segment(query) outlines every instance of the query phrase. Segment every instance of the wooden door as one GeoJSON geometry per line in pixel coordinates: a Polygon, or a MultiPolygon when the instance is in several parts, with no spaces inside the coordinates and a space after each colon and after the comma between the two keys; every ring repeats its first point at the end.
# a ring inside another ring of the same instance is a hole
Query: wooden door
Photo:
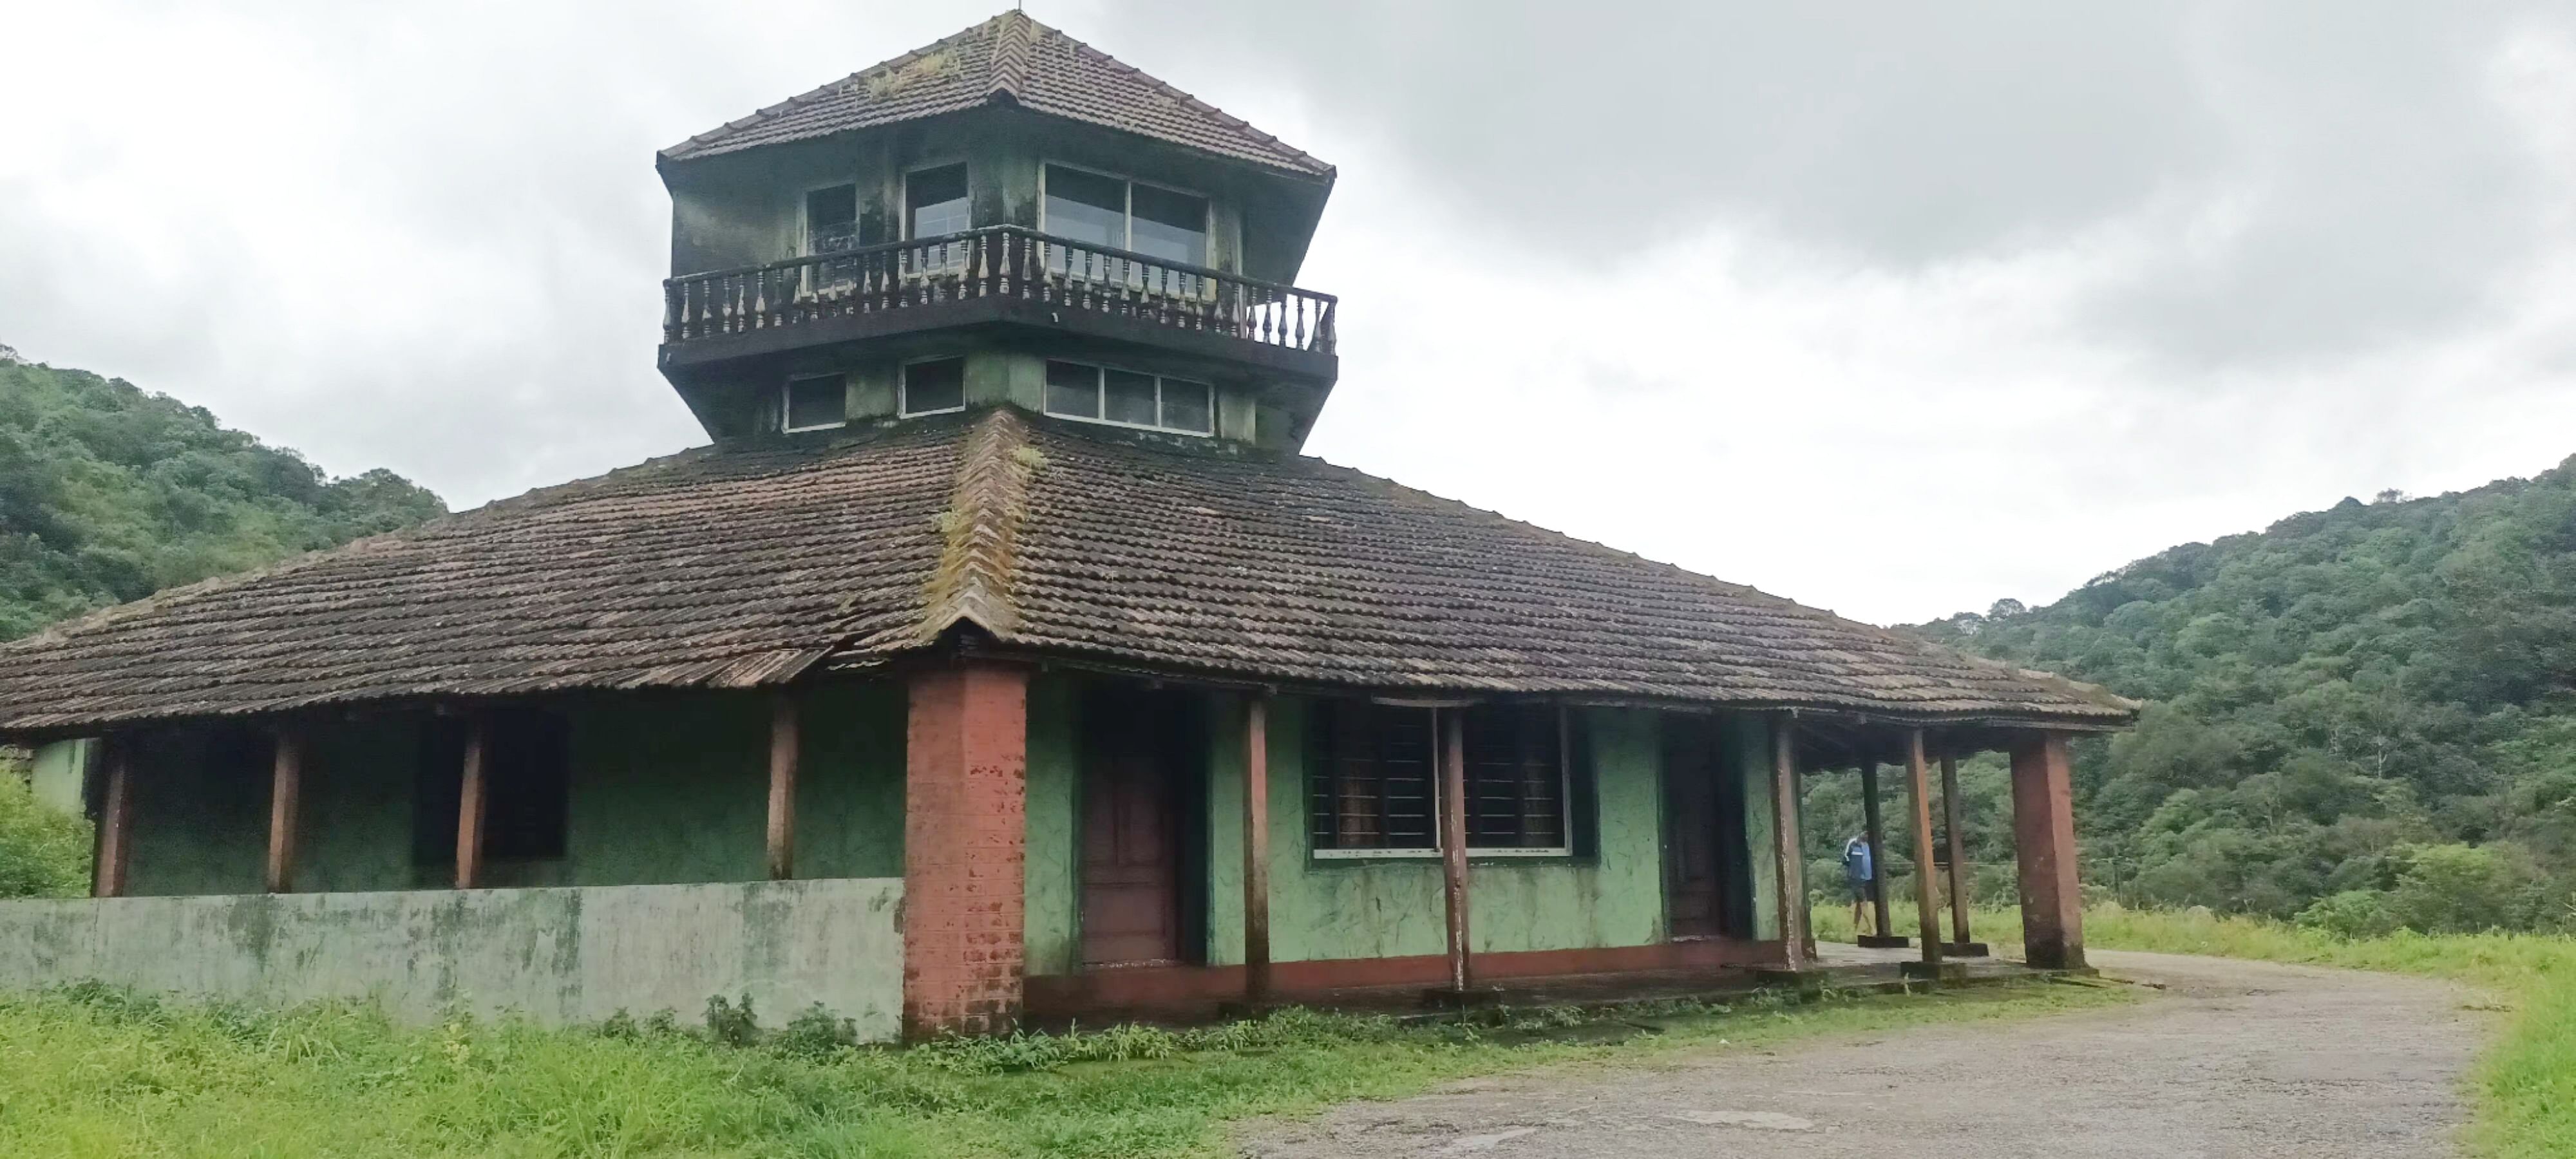
{"type": "Polygon", "coordinates": [[[1716,743],[1716,730],[1678,721],[1668,734],[1663,763],[1669,936],[1678,939],[1717,937],[1725,932],[1724,898],[1726,879],[1716,743]]]}
{"type": "Polygon", "coordinates": [[[1182,759],[1174,735],[1179,728],[1172,697],[1121,690],[1121,694],[1086,696],[1082,705],[1082,884],[1081,923],[1084,966],[1103,967],[1177,963],[1182,959],[1180,801],[1182,759]]]}

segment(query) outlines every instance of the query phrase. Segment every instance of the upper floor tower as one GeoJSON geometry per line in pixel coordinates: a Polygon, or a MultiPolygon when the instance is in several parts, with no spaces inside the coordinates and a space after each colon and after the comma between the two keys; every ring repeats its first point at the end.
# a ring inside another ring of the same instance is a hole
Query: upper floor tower
{"type": "Polygon", "coordinates": [[[664,150],[657,163],[673,201],[672,261],[659,365],[714,438],[819,431],[1007,402],[1060,417],[1277,447],[1300,446],[1337,376],[1335,299],[1293,285],[1334,178],[1333,167],[1016,11],[664,150]]]}

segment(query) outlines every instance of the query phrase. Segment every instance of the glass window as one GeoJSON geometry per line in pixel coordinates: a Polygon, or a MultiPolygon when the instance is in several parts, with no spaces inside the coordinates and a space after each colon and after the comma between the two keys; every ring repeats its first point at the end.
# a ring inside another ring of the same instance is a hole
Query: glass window
{"type": "Polygon", "coordinates": [[[1435,851],[1438,847],[1434,714],[1428,709],[1399,708],[1352,700],[1315,701],[1310,716],[1310,813],[1314,849],[1321,851],[1435,851]]]}
{"type": "Polygon", "coordinates": [[[1199,434],[1212,433],[1212,391],[1208,384],[1163,378],[1161,382],[1161,426],[1168,429],[1199,434]]]}
{"type": "Polygon", "coordinates": [[[1549,706],[1495,705],[1440,710],[1393,707],[1348,700],[1318,702],[1310,718],[1314,778],[1310,785],[1310,820],[1315,850],[1426,853],[1442,848],[1438,822],[1440,733],[1448,713],[1463,711],[1465,807],[1469,849],[1491,855],[1511,852],[1550,854],[1569,851],[1566,753],[1559,710],[1549,706]]]}
{"type": "Polygon", "coordinates": [[[1158,421],[1156,383],[1152,376],[1115,369],[1104,371],[1103,417],[1109,421],[1140,426],[1156,426],[1158,421]]]}
{"type": "Polygon", "coordinates": [[[1114,248],[1126,248],[1126,192],[1124,180],[1048,164],[1044,169],[1045,193],[1043,208],[1045,232],[1071,241],[1114,248]]]}
{"type": "Polygon", "coordinates": [[[783,429],[790,432],[836,427],[846,423],[846,389],[844,377],[840,375],[797,377],[789,381],[784,392],[783,429]]]}
{"type": "Polygon", "coordinates": [[[1048,362],[1044,409],[1050,415],[1198,435],[1213,433],[1213,398],[1210,384],[1185,380],[1164,378],[1133,371],[1052,360],[1048,362]]]}
{"type": "Polygon", "coordinates": [[[910,239],[926,239],[964,232],[972,228],[966,165],[957,164],[908,173],[905,180],[906,219],[910,239]]]}
{"type": "Polygon", "coordinates": [[[842,251],[855,244],[857,219],[856,189],[854,185],[840,185],[809,191],[806,196],[807,254],[818,254],[842,251]]]}
{"type": "Polygon", "coordinates": [[[1047,381],[1044,404],[1047,413],[1064,417],[1098,420],[1100,416],[1100,389],[1098,368],[1076,364],[1050,361],[1047,365],[1047,381]]]}
{"type": "Polygon", "coordinates": [[[1132,235],[1127,248],[1148,256],[1182,264],[1205,266],[1208,258],[1208,204],[1205,199],[1136,182],[1132,187],[1132,235]]]}
{"type": "Polygon", "coordinates": [[[909,364],[902,368],[900,413],[907,416],[961,410],[964,406],[964,361],[962,357],[909,364]]]}

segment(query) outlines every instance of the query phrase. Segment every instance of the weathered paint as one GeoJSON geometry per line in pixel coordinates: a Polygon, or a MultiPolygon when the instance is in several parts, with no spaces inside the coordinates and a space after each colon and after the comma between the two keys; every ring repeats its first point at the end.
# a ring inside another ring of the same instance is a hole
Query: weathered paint
{"type": "Polygon", "coordinates": [[[30,771],[33,791],[39,803],[61,812],[77,814],[85,811],[86,779],[95,743],[87,738],[46,743],[36,749],[30,771]]]}
{"type": "MultiPolygon", "coordinates": [[[[1539,859],[1471,859],[1470,941],[1477,953],[1653,945],[1665,937],[1659,797],[1660,757],[1656,717],[1646,711],[1584,709],[1594,771],[1597,835],[1590,855],[1539,859]]],[[[1286,961],[1440,954],[1443,950],[1442,875],[1436,858],[1318,860],[1311,857],[1304,752],[1306,702],[1285,697],[1275,700],[1270,728],[1273,958],[1286,961]]],[[[1240,704],[1229,699],[1213,712],[1209,787],[1209,960],[1218,966],[1241,963],[1241,796],[1244,780],[1243,719],[1240,704]]]]}
{"type": "MultiPolygon", "coordinates": [[[[748,693],[694,693],[585,700],[568,704],[573,769],[563,859],[486,862],[480,881],[487,886],[626,885],[759,880],[765,875],[768,707],[762,696],[748,693]]],[[[804,878],[896,876],[902,872],[904,700],[900,686],[872,683],[822,686],[800,692],[804,722],[797,793],[797,871],[804,878]]],[[[412,819],[422,719],[392,715],[316,727],[304,777],[297,887],[314,892],[431,889],[447,880],[445,863],[414,864],[412,819]]],[[[268,785],[264,768],[223,782],[205,766],[201,739],[176,733],[151,736],[137,754],[136,812],[129,893],[139,895],[257,893],[266,845],[268,785]]]]}
{"type": "Polygon", "coordinates": [[[711,996],[749,997],[763,1021],[774,1026],[816,1004],[854,1022],[861,1038],[874,1041],[895,1038],[901,995],[900,878],[652,886],[140,898],[0,902],[0,987],[21,988],[90,978],[144,990],[275,1004],[318,998],[376,998],[398,1019],[428,1022],[456,1007],[486,1015],[512,1010],[545,1024],[592,1023],[623,1009],[642,1017],[666,1009],[693,1019],[711,996]]]}
{"type": "Polygon", "coordinates": [[[1777,857],[1775,792],[1771,775],[1771,733],[1768,718],[1756,713],[1725,713],[1721,718],[1721,734],[1724,750],[1723,775],[1736,778],[1743,787],[1745,832],[1751,870],[1752,908],[1756,940],[1769,941],[1781,938],[1777,857]]]}
{"type": "Polygon", "coordinates": [[[1076,742],[1076,683],[1068,678],[1043,676],[1032,680],[1029,689],[1026,800],[1024,958],[1030,975],[1074,973],[1080,962],[1079,905],[1079,779],[1076,742]]]}

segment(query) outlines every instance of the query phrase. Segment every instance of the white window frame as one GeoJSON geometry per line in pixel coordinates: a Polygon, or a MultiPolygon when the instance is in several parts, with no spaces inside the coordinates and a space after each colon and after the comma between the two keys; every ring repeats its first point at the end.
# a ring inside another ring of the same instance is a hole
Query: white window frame
{"type": "Polygon", "coordinates": [[[898,417],[909,418],[963,412],[966,408],[963,385],[966,358],[956,355],[914,359],[899,366],[897,387],[898,417]],[[955,406],[929,410],[915,410],[910,408],[909,391],[909,372],[914,366],[951,361],[960,363],[960,402],[955,406]]]}
{"type": "MultiPolygon", "coordinates": [[[[1399,707],[1419,707],[1431,710],[1433,737],[1432,748],[1435,770],[1430,783],[1435,839],[1431,847],[1386,849],[1356,848],[1310,848],[1309,857],[1318,860],[1412,860],[1435,859],[1445,855],[1450,835],[1447,831],[1446,789],[1445,742],[1441,735],[1440,712],[1465,712],[1468,705],[1416,704],[1381,701],[1399,707]]],[[[1569,708],[1558,705],[1558,754],[1560,829],[1566,842],[1554,847],[1466,847],[1469,859],[1564,858],[1573,857],[1572,715],[1569,708]]]]}
{"type": "Polygon", "coordinates": [[[846,373],[820,373],[789,376],[780,389],[780,430],[790,434],[846,427],[850,421],[847,397],[848,377],[846,373]],[[795,387],[798,383],[829,379],[838,382],[843,390],[842,414],[838,420],[828,423],[799,426],[793,425],[792,400],[795,387]]]}
{"type": "Polygon", "coordinates": [[[1132,367],[1062,358],[1045,358],[1043,363],[1086,367],[1095,370],[1095,395],[1099,417],[1064,414],[1047,409],[1043,365],[1041,381],[1040,412],[1050,417],[1125,429],[1198,438],[1214,438],[1220,425],[1217,393],[1212,382],[1165,375],[1132,367]],[[1152,378],[1155,382],[1157,423],[1153,425],[1132,423],[1106,418],[1105,373],[1111,369],[1152,378]],[[1167,380],[1187,383],[1205,388],[1208,396],[1209,428],[1204,432],[1160,425],[1162,385],[1167,380]]]}
{"type": "Polygon", "coordinates": [[[1049,167],[1060,167],[1122,182],[1122,232],[1116,248],[1133,253],[1133,187],[1138,183],[1154,185],[1158,189],[1200,199],[1203,204],[1202,235],[1208,247],[1207,260],[1197,268],[1216,269],[1217,243],[1215,224],[1215,197],[1205,192],[1164,182],[1140,179],[1128,174],[1042,157],[1040,163],[1038,190],[1038,231],[1043,234],[1048,232],[1046,217],[1047,192],[1045,175],[1049,167]]]}

